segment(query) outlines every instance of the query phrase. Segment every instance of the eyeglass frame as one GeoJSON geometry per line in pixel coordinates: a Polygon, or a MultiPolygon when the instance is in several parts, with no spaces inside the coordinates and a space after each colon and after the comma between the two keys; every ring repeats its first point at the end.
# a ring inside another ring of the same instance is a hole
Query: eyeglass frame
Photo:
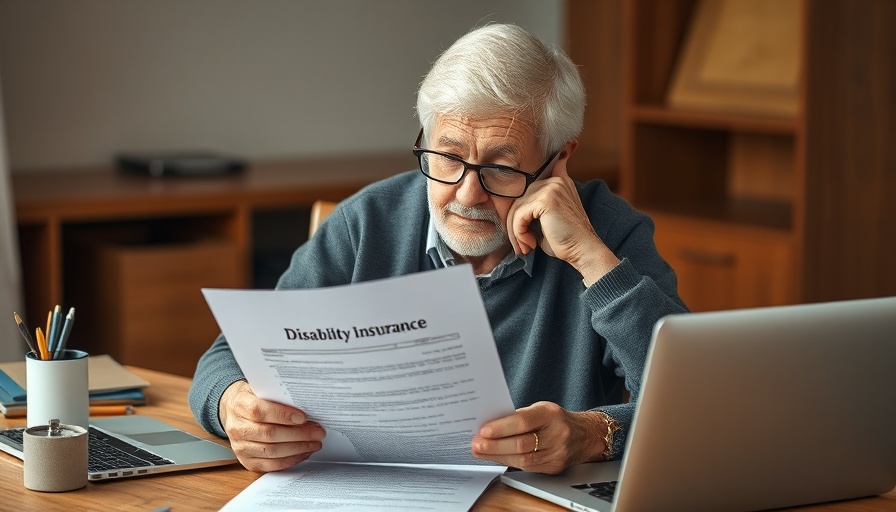
{"type": "Polygon", "coordinates": [[[560,149],[553,152],[539,169],[531,174],[515,168],[498,164],[487,164],[483,165],[471,164],[456,156],[441,152],[422,148],[421,149],[420,145],[424,131],[422,127],[412,149],[413,154],[417,157],[421,172],[429,179],[444,184],[454,185],[461,182],[468,171],[472,171],[476,173],[480,186],[489,194],[494,196],[515,199],[523,196],[526,192],[531,184],[535,182],[557,156],[560,152],[560,149]],[[492,192],[485,184],[480,171],[485,168],[488,168],[511,172],[524,176],[526,180],[522,193],[513,196],[492,192]],[[426,173],[423,169],[422,155],[425,153],[431,153],[448,159],[463,165],[463,171],[455,182],[451,182],[436,178],[426,173]]]}

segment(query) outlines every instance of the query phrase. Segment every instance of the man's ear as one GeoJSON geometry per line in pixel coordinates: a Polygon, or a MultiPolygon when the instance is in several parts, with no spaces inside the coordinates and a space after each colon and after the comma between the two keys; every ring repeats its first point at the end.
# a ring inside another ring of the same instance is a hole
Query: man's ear
{"type": "Polygon", "coordinates": [[[566,171],[569,158],[575,150],[578,144],[577,139],[573,139],[562,146],[557,155],[551,169],[550,176],[569,176],[566,171]]]}
{"type": "Polygon", "coordinates": [[[577,139],[572,139],[563,146],[560,151],[557,158],[559,160],[568,160],[577,147],[578,143],[577,139]]]}

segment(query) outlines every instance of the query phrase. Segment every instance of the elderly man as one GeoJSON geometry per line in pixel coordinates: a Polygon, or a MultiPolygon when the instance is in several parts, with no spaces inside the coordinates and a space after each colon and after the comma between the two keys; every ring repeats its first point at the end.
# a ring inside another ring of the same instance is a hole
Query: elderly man
{"type": "MultiPolygon", "coordinates": [[[[576,183],[567,175],[567,164],[576,147],[584,113],[585,93],[578,71],[568,57],[516,26],[493,24],[467,33],[441,55],[421,84],[416,107],[422,128],[413,149],[421,168],[373,184],[340,204],[310,241],[298,248],[278,285],[279,289],[325,287],[418,272],[461,263],[473,265],[516,410],[515,414],[484,424],[471,440],[471,451],[476,457],[527,470],[556,473],[573,464],[619,457],[634,413],[652,327],[663,315],[687,311],[677,294],[675,273],[656,252],[652,222],[609,191],[604,182],[576,183]],[[623,404],[623,390],[628,389],[632,400],[623,404]]],[[[189,399],[196,418],[209,432],[228,437],[243,466],[256,471],[277,471],[303,461],[325,443],[325,427],[310,420],[302,410],[261,400],[251,392],[224,338],[220,336],[199,362],[189,399]]]]}

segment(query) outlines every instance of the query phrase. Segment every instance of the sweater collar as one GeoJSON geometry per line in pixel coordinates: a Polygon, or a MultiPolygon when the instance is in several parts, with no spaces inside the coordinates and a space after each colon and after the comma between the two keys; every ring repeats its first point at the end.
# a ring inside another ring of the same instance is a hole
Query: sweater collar
{"type": "MultiPolygon", "coordinates": [[[[523,269],[531,278],[535,252],[531,251],[527,254],[522,254],[518,256],[511,252],[488,274],[475,276],[481,281],[485,280],[489,282],[509,276],[518,271],[523,269]]],[[[436,230],[434,222],[430,215],[428,223],[427,236],[425,252],[431,259],[436,268],[451,266],[456,264],[455,258],[436,230]]]]}

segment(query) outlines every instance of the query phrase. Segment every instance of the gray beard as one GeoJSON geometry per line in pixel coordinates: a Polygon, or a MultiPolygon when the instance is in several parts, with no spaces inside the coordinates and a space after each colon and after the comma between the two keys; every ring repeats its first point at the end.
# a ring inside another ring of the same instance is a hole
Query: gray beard
{"type": "Polygon", "coordinates": [[[430,214],[436,230],[444,242],[452,251],[461,256],[480,257],[488,255],[503,248],[508,242],[507,232],[496,211],[464,206],[453,201],[437,211],[433,204],[431,198],[428,193],[428,202],[430,214]],[[495,229],[486,231],[478,231],[471,227],[471,231],[459,231],[446,225],[445,217],[450,212],[467,218],[488,220],[494,225],[495,229]]]}

